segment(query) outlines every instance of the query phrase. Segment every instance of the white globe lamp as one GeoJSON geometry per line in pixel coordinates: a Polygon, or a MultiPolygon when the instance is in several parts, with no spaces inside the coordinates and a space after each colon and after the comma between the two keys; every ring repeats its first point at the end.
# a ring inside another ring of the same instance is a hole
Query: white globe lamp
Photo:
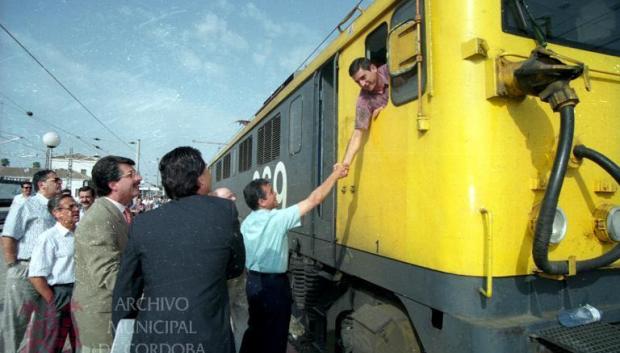
{"type": "Polygon", "coordinates": [[[47,148],[46,155],[46,161],[45,166],[46,170],[51,168],[52,153],[52,149],[56,147],[60,144],[60,138],[58,134],[54,132],[49,132],[45,134],[44,134],[42,138],[43,143],[45,144],[47,148]]]}

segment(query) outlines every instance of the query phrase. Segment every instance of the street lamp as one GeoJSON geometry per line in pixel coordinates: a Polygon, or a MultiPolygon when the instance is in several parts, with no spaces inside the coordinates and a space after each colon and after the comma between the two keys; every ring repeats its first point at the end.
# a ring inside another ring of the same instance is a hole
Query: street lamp
{"type": "Polygon", "coordinates": [[[137,139],[137,143],[136,141],[130,141],[129,144],[135,144],[136,146],[136,169],[139,174],[140,170],[140,153],[141,139],[137,139]]]}
{"type": "Polygon", "coordinates": [[[56,147],[60,144],[60,138],[58,134],[54,132],[49,132],[45,134],[44,134],[42,138],[43,143],[47,146],[46,155],[45,169],[49,169],[51,168],[52,156],[52,149],[56,147]]]}

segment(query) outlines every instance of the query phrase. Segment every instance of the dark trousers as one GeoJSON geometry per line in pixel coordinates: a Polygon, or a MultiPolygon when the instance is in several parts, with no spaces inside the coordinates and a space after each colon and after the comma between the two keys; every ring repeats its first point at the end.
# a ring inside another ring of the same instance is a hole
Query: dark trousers
{"type": "Polygon", "coordinates": [[[248,328],[245,333],[241,344],[240,353],[285,353],[287,348],[289,322],[291,317],[292,296],[289,280],[286,274],[265,274],[249,271],[246,286],[246,291],[249,308],[248,328]]]}
{"type": "Polygon", "coordinates": [[[60,284],[51,287],[54,293],[53,302],[48,304],[43,301],[39,310],[43,313],[44,319],[42,327],[33,327],[33,335],[31,339],[38,335],[40,342],[37,346],[37,352],[42,353],[61,353],[68,335],[73,353],[77,351],[76,333],[73,324],[71,314],[71,304],[70,304],[73,288],[73,284],[60,284]]]}

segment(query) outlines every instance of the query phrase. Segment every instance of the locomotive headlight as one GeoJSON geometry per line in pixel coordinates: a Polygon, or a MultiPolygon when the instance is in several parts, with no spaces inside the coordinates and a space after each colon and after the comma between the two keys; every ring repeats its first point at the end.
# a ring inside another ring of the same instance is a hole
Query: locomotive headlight
{"type": "Polygon", "coordinates": [[[616,242],[620,241],[620,207],[614,207],[609,213],[607,220],[608,231],[610,234],[610,238],[616,242]]]}
{"type": "Polygon", "coordinates": [[[597,237],[601,240],[607,242],[613,241],[614,242],[620,242],[620,206],[605,204],[598,207],[594,212],[595,222],[594,231],[597,237]]]}
{"type": "MultiPolygon", "coordinates": [[[[566,234],[567,228],[567,220],[566,216],[564,212],[561,208],[557,207],[556,209],[552,226],[552,232],[550,238],[550,244],[557,244],[561,242],[564,238],[566,234]]],[[[532,235],[534,235],[539,211],[540,209],[540,205],[536,205],[532,210],[530,217],[530,230],[532,235]]]]}
{"type": "Polygon", "coordinates": [[[550,243],[554,244],[558,244],[559,242],[563,240],[566,234],[567,226],[567,219],[565,214],[562,209],[558,207],[556,210],[553,222],[552,233],[550,239],[550,243]]]}

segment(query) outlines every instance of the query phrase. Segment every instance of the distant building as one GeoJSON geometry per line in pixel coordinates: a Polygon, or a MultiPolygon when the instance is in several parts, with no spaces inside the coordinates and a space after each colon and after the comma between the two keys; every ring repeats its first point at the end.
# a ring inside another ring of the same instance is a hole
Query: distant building
{"type": "Polygon", "coordinates": [[[68,170],[70,169],[75,172],[91,177],[92,176],[91,172],[94,165],[98,160],[98,157],[87,156],[79,153],[75,153],[71,154],[67,154],[55,156],[52,157],[51,168],[55,170],[60,169],[68,170]],[[68,167],[71,162],[71,168],[68,167]]]}
{"type": "Polygon", "coordinates": [[[32,181],[33,176],[39,169],[32,168],[8,167],[0,167],[0,175],[4,180],[8,180],[21,182],[26,181],[32,181]]]}
{"type": "MultiPolygon", "coordinates": [[[[78,192],[77,190],[83,186],[90,180],[90,176],[74,171],[70,174],[67,169],[52,168],[63,181],[62,189],[66,188],[72,190],[72,195],[77,196],[78,192]]],[[[13,167],[0,167],[0,178],[7,180],[20,181],[31,181],[34,174],[41,169],[13,167]]]]}

